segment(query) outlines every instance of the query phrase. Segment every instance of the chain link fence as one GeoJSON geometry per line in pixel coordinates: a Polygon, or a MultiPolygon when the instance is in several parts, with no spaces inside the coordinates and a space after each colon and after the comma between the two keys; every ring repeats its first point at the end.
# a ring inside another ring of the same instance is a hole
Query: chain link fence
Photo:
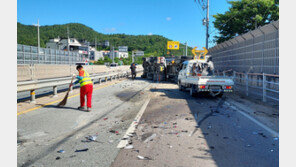
{"type": "Polygon", "coordinates": [[[40,48],[39,55],[38,52],[38,47],[18,44],[17,47],[17,64],[74,64],[77,62],[82,62],[83,60],[83,56],[76,52],[59,50],[44,48],[40,48]]]}

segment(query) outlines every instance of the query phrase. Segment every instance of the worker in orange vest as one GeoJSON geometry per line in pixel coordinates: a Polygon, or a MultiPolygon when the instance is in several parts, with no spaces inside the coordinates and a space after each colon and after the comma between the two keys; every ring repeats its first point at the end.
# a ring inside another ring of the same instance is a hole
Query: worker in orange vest
{"type": "MultiPolygon", "coordinates": [[[[93,83],[87,71],[85,71],[81,65],[78,65],[76,68],[79,73],[79,74],[77,77],[76,75],[77,81],[74,82],[74,84],[80,83],[80,106],[77,108],[80,110],[85,110],[85,95],[87,99],[87,110],[85,111],[90,112],[91,110],[91,104],[93,88],[93,83]]],[[[71,84],[70,86],[72,86],[71,84]]]]}

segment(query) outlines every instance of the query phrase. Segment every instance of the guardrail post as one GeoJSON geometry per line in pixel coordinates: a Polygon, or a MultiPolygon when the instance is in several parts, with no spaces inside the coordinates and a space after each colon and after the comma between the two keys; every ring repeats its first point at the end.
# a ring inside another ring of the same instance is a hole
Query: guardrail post
{"type": "Polygon", "coordinates": [[[53,89],[53,97],[57,97],[57,86],[54,86],[53,89]]]}
{"type": "Polygon", "coordinates": [[[249,81],[248,80],[248,73],[245,74],[246,90],[246,96],[249,96],[249,92],[248,85],[249,81]]]}
{"type": "Polygon", "coordinates": [[[30,93],[31,99],[30,103],[36,103],[35,98],[35,90],[31,90],[30,93]]]}
{"type": "Polygon", "coordinates": [[[263,88],[263,102],[266,102],[266,77],[264,73],[263,74],[262,84],[263,88]]]}

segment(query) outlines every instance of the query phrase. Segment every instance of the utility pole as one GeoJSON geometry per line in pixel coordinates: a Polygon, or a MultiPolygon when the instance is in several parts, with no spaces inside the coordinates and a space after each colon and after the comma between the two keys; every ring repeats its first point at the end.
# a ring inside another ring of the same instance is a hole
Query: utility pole
{"type": "Polygon", "coordinates": [[[95,50],[97,50],[97,46],[96,39],[95,37],[95,50]]]}
{"type": "Polygon", "coordinates": [[[185,48],[186,52],[185,50],[185,55],[187,58],[187,42],[185,42],[185,46],[186,44],[185,48]]]}
{"type": "Polygon", "coordinates": [[[209,31],[209,0],[207,0],[207,11],[206,26],[206,49],[208,49],[208,45],[209,31]]]}
{"type": "Polygon", "coordinates": [[[112,46],[112,61],[114,65],[114,46],[112,46]]]}
{"type": "Polygon", "coordinates": [[[67,25],[67,33],[68,39],[67,46],[67,50],[70,51],[69,45],[70,47],[69,42],[70,42],[69,35],[69,27],[67,25]]]}

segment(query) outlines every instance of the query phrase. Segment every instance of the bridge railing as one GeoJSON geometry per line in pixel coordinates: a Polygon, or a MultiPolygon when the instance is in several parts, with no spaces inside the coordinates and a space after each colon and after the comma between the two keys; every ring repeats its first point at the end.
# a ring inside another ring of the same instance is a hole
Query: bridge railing
{"type": "MultiPolygon", "coordinates": [[[[35,102],[36,97],[35,92],[38,88],[39,89],[51,87],[53,87],[53,95],[56,96],[57,96],[57,91],[58,93],[57,87],[63,85],[72,83],[71,82],[72,77],[63,77],[61,78],[57,78],[47,79],[37,80],[23,81],[17,82],[17,92],[31,91],[30,92],[31,103],[35,103],[36,101],[35,102]]],[[[104,81],[104,82],[111,81],[115,79],[118,79],[130,76],[130,71],[120,71],[122,72],[117,72],[108,74],[106,75],[102,75],[94,74],[90,76],[90,77],[95,85],[95,83],[102,84],[100,83],[104,81]]],[[[144,70],[142,69],[138,69],[137,72],[141,72],[144,70]]],[[[73,90],[73,86],[69,89],[72,91],[73,90]]]]}
{"type": "Polygon", "coordinates": [[[251,96],[260,98],[263,102],[267,102],[267,100],[271,100],[275,102],[279,102],[279,75],[260,73],[243,73],[230,70],[226,70],[228,71],[216,71],[216,74],[220,76],[231,76],[233,79],[235,84],[235,88],[234,89],[239,92],[243,93],[247,96],[251,96]]]}

